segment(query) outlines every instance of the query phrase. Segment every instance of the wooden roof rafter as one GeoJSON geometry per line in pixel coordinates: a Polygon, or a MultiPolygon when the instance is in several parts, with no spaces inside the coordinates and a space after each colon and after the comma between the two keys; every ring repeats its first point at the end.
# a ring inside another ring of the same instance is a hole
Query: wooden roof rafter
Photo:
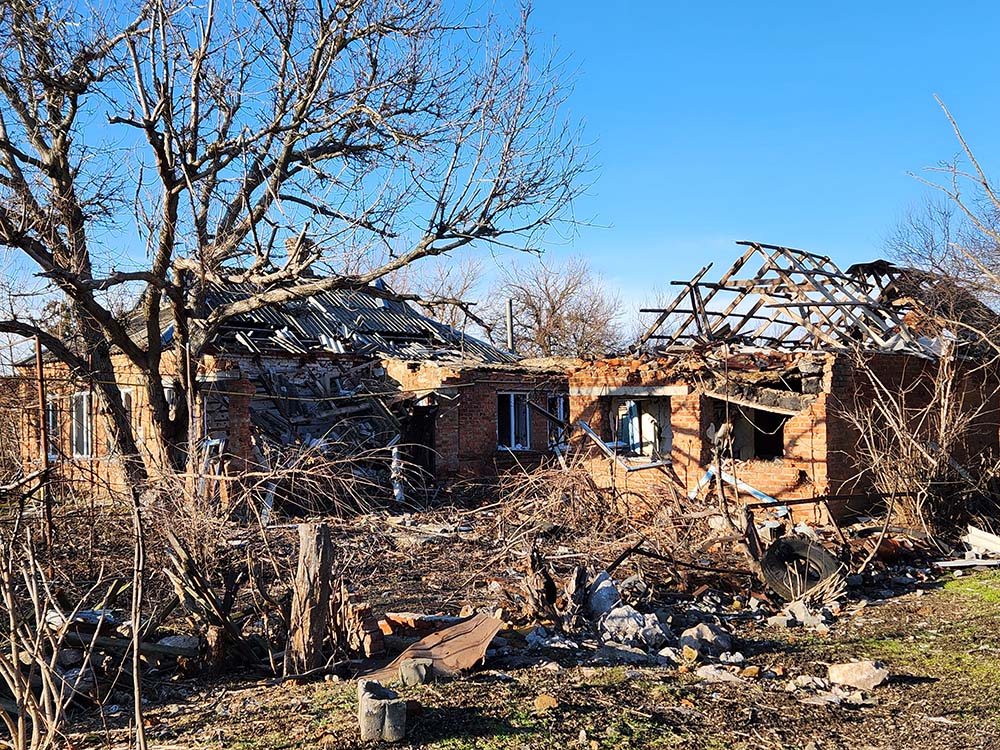
{"type": "Polygon", "coordinates": [[[663,350],[718,343],[806,350],[837,350],[860,347],[868,350],[902,352],[928,357],[936,356],[934,344],[913,333],[903,319],[907,309],[885,302],[884,291],[903,270],[883,261],[853,266],[845,273],[829,257],[787,247],[750,242],[737,242],[747,249],[717,281],[704,280],[711,264],[702,268],[690,282],[671,282],[683,288],[666,308],[642,311],[656,313],[657,318],[640,339],[637,346],[663,350]],[[740,272],[752,268],[755,256],[762,262],[756,271],[738,279],[740,272]],[[721,292],[733,296],[724,305],[713,304],[721,292]]]}

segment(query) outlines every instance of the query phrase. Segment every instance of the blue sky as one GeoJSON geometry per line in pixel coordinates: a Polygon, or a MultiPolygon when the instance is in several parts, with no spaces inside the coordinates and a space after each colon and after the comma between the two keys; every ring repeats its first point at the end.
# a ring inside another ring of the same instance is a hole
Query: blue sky
{"type": "Polygon", "coordinates": [[[954,157],[959,147],[933,95],[941,95],[987,168],[1000,160],[996,131],[1000,106],[996,96],[1000,58],[995,52],[996,29],[1000,27],[1000,3],[885,2],[863,3],[719,2],[715,3],[555,1],[536,0],[534,19],[540,45],[555,44],[576,78],[569,108],[584,122],[587,139],[594,143],[595,184],[576,206],[577,216],[607,228],[581,227],[574,238],[550,248],[554,255],[581,254],[628,300],[641,300],[647,289],[690,276],[710,259],[725,267],[735,255],[734,239],[752,239],[827,253],[841,265],[884,255],[883,239],[907,209],[927,192],[909,173],[954,157]]]}

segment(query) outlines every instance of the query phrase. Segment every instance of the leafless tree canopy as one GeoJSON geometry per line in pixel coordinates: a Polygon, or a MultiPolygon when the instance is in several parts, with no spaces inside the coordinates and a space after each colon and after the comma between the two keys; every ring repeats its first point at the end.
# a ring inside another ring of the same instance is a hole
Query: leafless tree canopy
{"type": "MultiPolygon", "coordinates": [[[[560,116],[563,93],[556,66],[533,51],[526,8],[511,19],[457,11],[441,0],[343,0],[309,3],[298,0],[196,3],[155,0],[91,12],[73,4],[17,0],[0,4],[0,244],[14,254],[25,273],[42,273],[69,299],[90,357],[85,359],[21,317],[0,321],[0,331],[41,336],[49,350],[97,383],[120,432],[128,432],[108,355],[120,350],[145,373],[156,422],[172,435],[161,382],[160,307],[169,306],[176,325],[173,345],[197,359],[218,326],[240,312],[329,289],[361,286],[418,260],[474,244],[534,249],[540,231],[559,219],[579,188],[583,165],[576,132],[560,116]],[[251,282],[261,293],[208,311],[202,303],[206,283],[251,282]],[[130,336],[130,323],[113,313],[108,294],[124,285],[140,294],[139,318],[146,335],[130,336]]],[[[131,436],[124,435],[121,453],[134,454],[131,436]]],[[[183,386],[191,369],[182,361],[177,376],[183,386]]]]}
{"type": "Polygon", "coordinates": [[[938,272],[995,301],[1000,284],[1000,196],[994,181],[980,162],[947,107],[938,99],[940,105],[953,129],[962,152],[953,160],[927,169],[917,178],[934,191],[922,205],[908,213],[888,238],[888,249],[895,255],[922,267],[938,272]]]}
{"type": "Polygon", "coordinates": [[[412,290],[419,298],[421,306],[429,317],[459,330],[481,326],[482,321],[475,309],[477,300],[482,291],[480,287],[483,279],[483,264],[479,258],[469,254],[456,257],[444,257],[423,265],[398,279],[399,288],[412,290]]]}
{"type": "Polygon", "coordinates": [[[623,308],[620,298],[606,287],[582,258],[572,258],[562,264],[550,264],[537,260],[511,265],[503,269],[501,277],[482,304],[481,316],[486,324],[488,335],[495,345],[504,346],[506,339],[506,299],[513,299],[515,344],[518,354],[525,356],[561,356],[580,357],[601,356],[620,348],[623,343],[623,308]]]}

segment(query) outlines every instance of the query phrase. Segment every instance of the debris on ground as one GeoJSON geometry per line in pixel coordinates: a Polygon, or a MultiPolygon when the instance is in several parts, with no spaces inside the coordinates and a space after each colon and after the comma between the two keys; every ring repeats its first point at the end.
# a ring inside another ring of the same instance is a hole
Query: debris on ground
{"type": "Polygon", "coordinates": [[[831,664],[828,668],[828,678],[830,682],[840,685],[845,685],[867,691],[873,690],[887,680],[890,672],[879,662],[867,660],[845,663],[831,664]]]}
{"type": "Polygon", "coordinates": [[[482,662],[491,642],[503,626],[503,622],[483,614],[477,615],[425,637],[405,650],[387,666],[367,673],[367,679],[388,682],[399,680],[401,665],[409,660],[423,659],[430,660],[435,675],[445,676],[458,674],[482,662]]]}

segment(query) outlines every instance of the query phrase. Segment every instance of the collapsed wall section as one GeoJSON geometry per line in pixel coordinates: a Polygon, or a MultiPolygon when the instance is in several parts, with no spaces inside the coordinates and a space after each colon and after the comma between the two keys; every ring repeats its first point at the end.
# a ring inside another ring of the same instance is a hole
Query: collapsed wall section
{"type": "Polygon", "coordinates": [[[729,476],[770,496],[786,500],[811,497],[829,492],[827,468],[827,401],[830,385],[829,358],[766,355],[734,356],[712,362],[672,357],[619,358],[588,363],[569,373],[570,419],[589,427],[593,434],[581,429],[574,438],[575,447],[599,484],[615,487],[628,505],[652,509],[677,496],[693,493],[702,497],[715,492],[715,481],[704,484],[717,444],[723,455],[723,469],[729,476]]]}

